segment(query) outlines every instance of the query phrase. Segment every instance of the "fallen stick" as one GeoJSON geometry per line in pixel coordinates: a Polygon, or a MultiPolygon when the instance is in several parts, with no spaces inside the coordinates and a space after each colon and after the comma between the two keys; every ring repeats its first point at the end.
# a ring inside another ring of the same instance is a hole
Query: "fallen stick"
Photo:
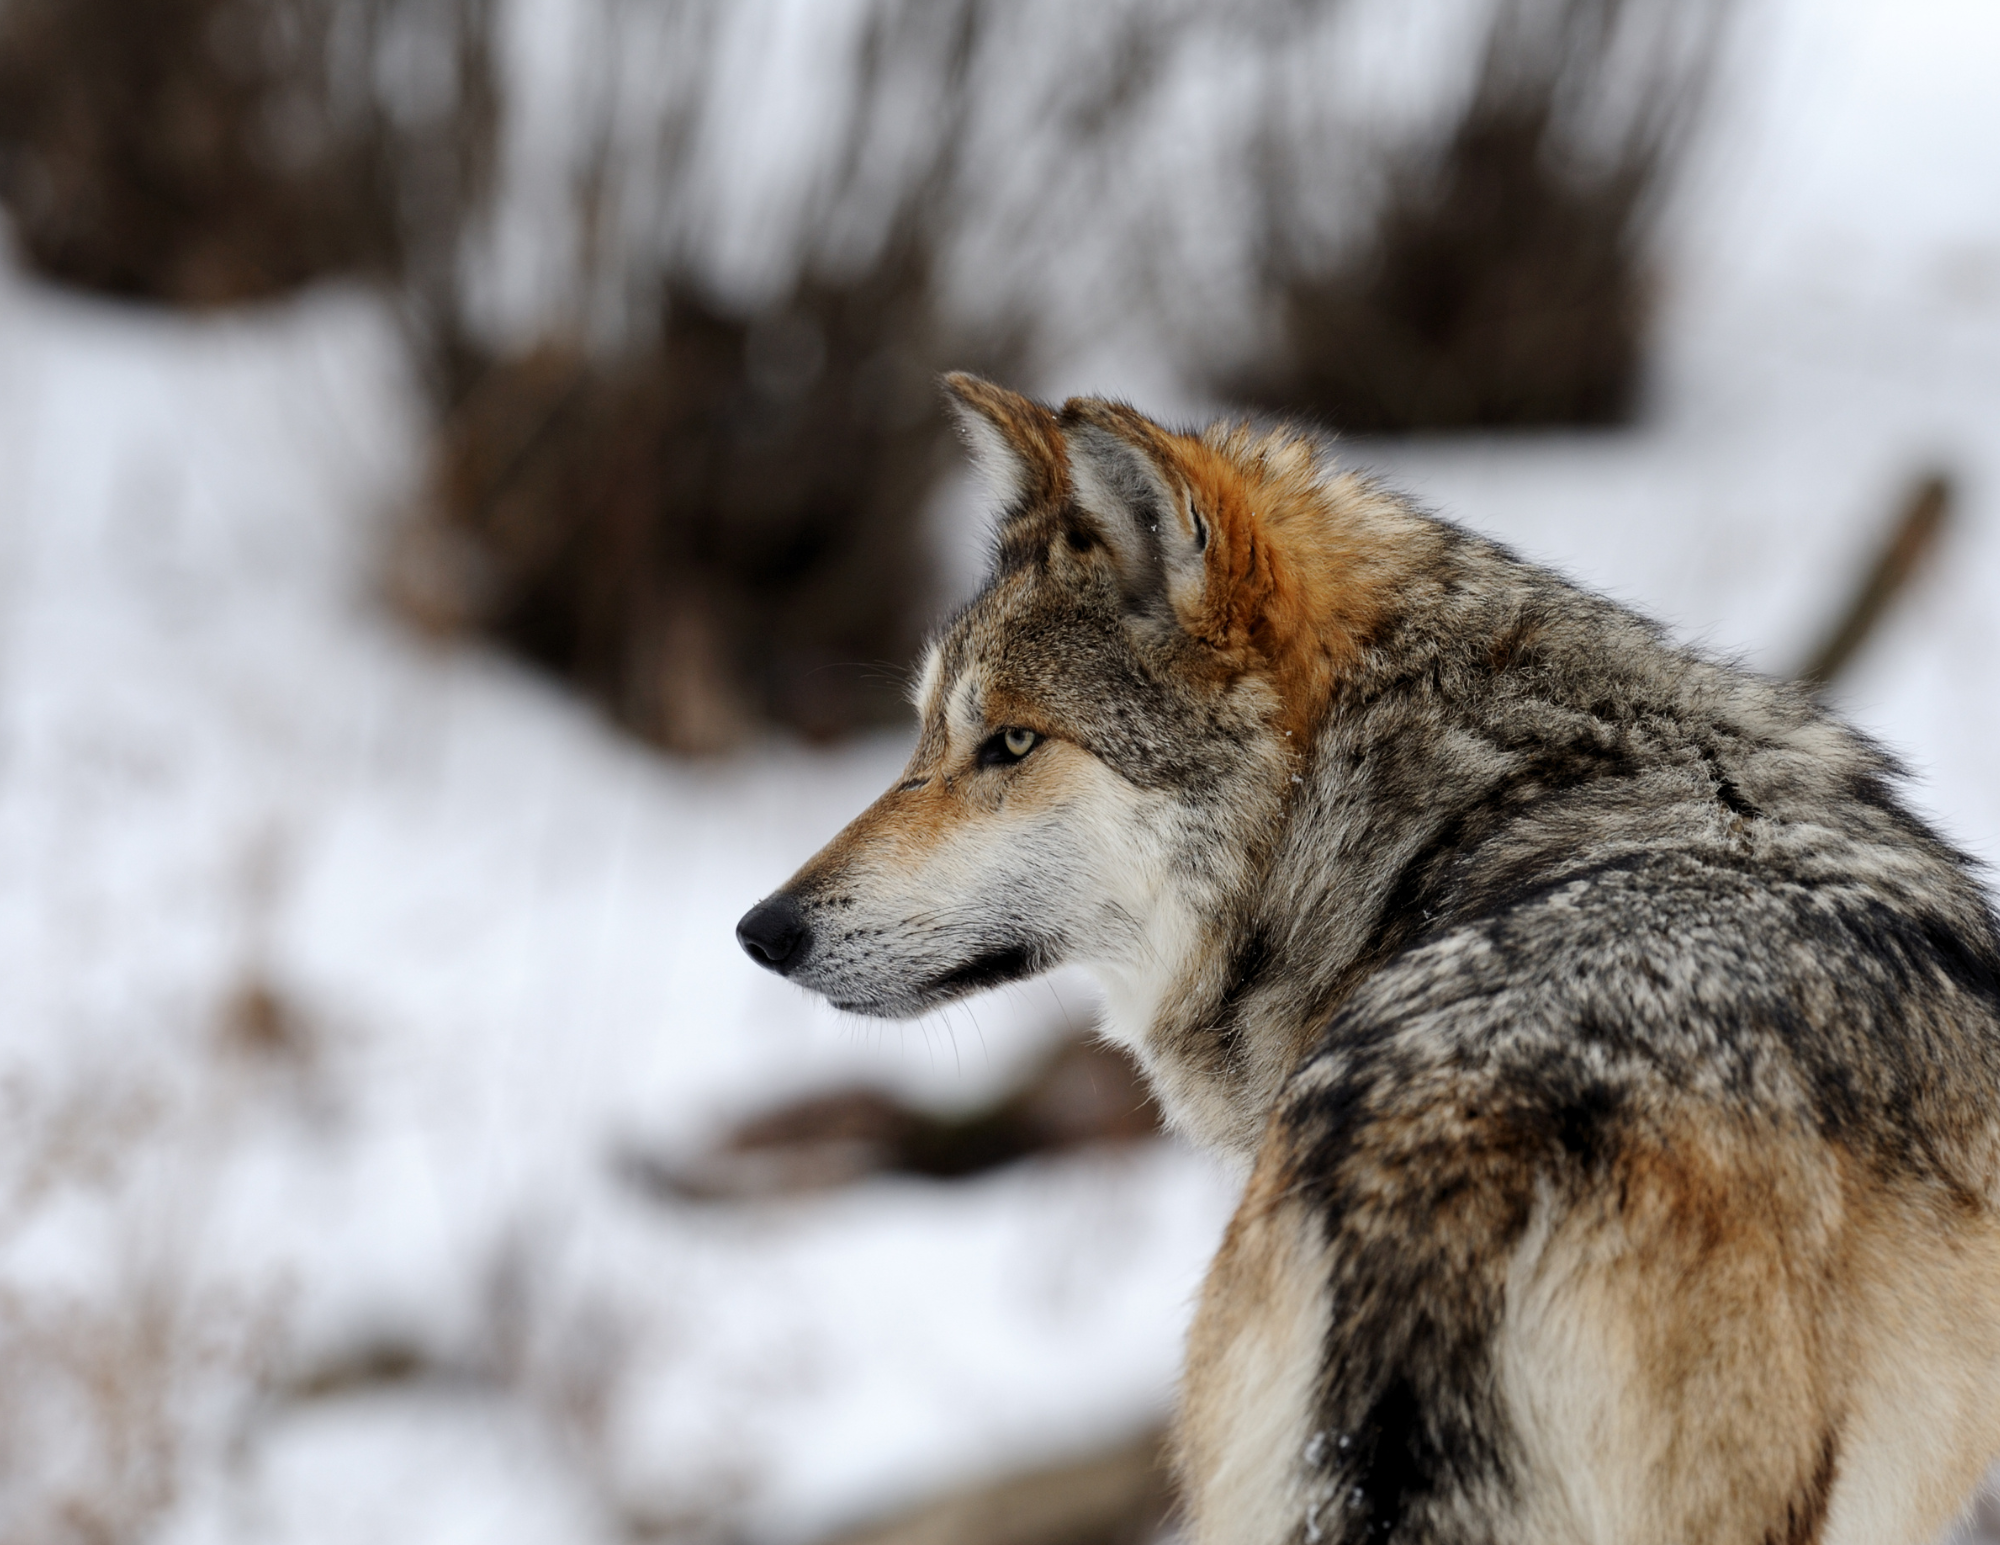
{"type": "Polygon", "coordinates": [[[1944,473],[1934,471],[1916,480],[1886,541],[1833,628],[1797,675],[1799,680],[1821,690],[1831,683],[1864,645],[1894,601],[1936,545],[1945,524],[1953,498],[1952,482],[1944,473]]]}
{"type": "Polygon", "coordinates": [[[1124,1444],[1078,1459],[1014,1474],[957,1490],[898,1516],[837,1537],[827,1545],[1150,1545],[1162,1534],[1171,1506],[1171,1485],[1164,1456],[1165,1432],[1153,1429],[1124,1444]]]}

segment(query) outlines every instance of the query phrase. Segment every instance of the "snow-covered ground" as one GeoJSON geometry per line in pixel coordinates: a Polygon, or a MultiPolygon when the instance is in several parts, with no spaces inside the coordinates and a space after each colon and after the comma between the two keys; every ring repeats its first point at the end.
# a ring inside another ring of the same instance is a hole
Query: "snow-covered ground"
{"type": "Polygon", "coordinates": [[[1029,1166],[956,1187],[883,1182],[823,1201],[725,1211],[663,1205],[620,1178],[621,1150],[690,1147],[728,1118],[804,1089],[863,1077],[944,1105],[978,1099],[1090,1007],[1076,982],[1041,984],[905,1031],[852,1024],[746,963],[732,921],[890,778],[906,748],[888,741],[829,755],[774,748],[730,766],[677,767],[621,739],[556,689],[476,650],[430,648],[383,617],[369,588],[380,518],[412,470],[411,399],[381,316],[355,297],[328,296],[276,316],[205,325],[126,314],[8,283],[0,298],[6,525],[0,952],[10,1119],[0,1173],[49,1177],[0,1220],[8,1284],[62,1324],[0,1324],[0,1349],[42,1393],[17,1416],[50,1451],[11,1483],[65,1501],[46,1465],[75,1462],[86,1501],[129,1468],[127,1429],[192,1414],[174,1540],[593,1539],[635,1519],[706,1519],[776,1537],[807,1533],[948,1477],[1141,1424],[1165,1402],[1180,1318],[1230,1201],[1209,1164],[1173,1147],[1029,1166]],[[63,1337],[139,1337],[159,1297],[180,1359],[114,1399],[93,1387],[63,1337]],[[424,1364],[404,1395],[338,1373],[393,1354],[424,1364]],[[234,1405],[250,1375],[325,1387],[308,1399],[234,1405]]]}
{"type": "MultiPolygon", "coordinates": [[[[411,636],[374,599],[381,539],[419,466],[417,397],[384,316],[363,296],[331,292],[262,314],[196,323],[82,301],[0,275],[0,1390],[0,1510],[10,1540],[153,1536],[177,1545],[580,1542],[648,1537],[803,1539],[952,1481],[1138,1430],[1167,1404],[1188,1302],[1233,1198],[1209,1161],[1169,1145],[1034,1163],[952,1186],[887,1179],[818,1198],[727,1209],[659,1201],[622,1178],[621,1153],[691,1149],[735,1116],[796,1092],[864,1078],[943,1106],[977,1101],[1092,1008],[1074,979],[1012,991],[908,1029],[846,1022],[740,959],[732,921],[888,779],[903,751],[892,739],[827,754],[774,745],[721,766],[673,765],[621,739],[557,689],[485,652],[411,636]]],[[[1355,446],[1431,503],[1774,669],[1795,664],[1916,470],[1944,465],[1961,491],[1943,559],[1842,688],[1855,715],[1910,758],[1924,805],[1973,852],[2000,860],[2000,689],[2000,113],[1991,104],[2000,19],[1980,0],[1791,1],[1761,11],[1681,231],[1655,414],[1638,431],[1355,446]]],[[[1144,393],[1108,365],[1088,385],[1144,393]]]]}

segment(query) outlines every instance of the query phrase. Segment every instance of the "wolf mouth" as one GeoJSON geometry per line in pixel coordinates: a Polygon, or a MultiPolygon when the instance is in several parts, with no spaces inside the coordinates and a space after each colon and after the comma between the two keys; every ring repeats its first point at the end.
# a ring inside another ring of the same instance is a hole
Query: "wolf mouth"
{"type": "Polygon", "coordinates": [[[1045,941],[1035,941],[989,951],[917,987],[882,998],[863,1000],[833,1000],[834,1006],[848,1012],[891,1017],[912,1013],[994,986],[1025,979],[1046,970],[1055,963],[1055,953],[1045,941]]]}
{"type": "Polygon", "coordinates": [[[925,996],[954,997],[1032,976],[1045,968],[1049,956],[1041,944],[1022,944],[986,953],[934,981],[926,990],[925,996]]]}

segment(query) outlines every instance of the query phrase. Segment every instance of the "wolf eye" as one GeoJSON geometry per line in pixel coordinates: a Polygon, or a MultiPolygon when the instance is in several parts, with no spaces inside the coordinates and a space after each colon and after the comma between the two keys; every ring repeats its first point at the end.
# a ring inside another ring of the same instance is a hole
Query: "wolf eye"
{"type": "Polygon", "coordinates": [[[1035,731],[1019,727],[1009,727],[996,732],[980,746],[977,760],[981,766],[1003,766],[1018,763],[1028,755],[1041,738],[1035,731]]]}

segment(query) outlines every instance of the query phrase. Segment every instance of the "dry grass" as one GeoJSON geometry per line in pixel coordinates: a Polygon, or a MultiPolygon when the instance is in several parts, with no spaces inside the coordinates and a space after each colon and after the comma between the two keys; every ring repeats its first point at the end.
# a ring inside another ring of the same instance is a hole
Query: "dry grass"
{"type": "Polygon", "coordinates": [[[241,1291],[203,1280],[191,1255],[185,1193],[162,1199],[147,1192],[149,1166],[169,1164],[205,1123],[158,1087],[123,1076],[95,1075],[61,1088],[17,1078],[6,1087],[6,1195],[0,1202],[0,1511],[9,1545],[122,1545],[148,1537],[177,1502],[193,1469],[214,1461],[268,1375],[281,1326],[281,1299],[274,1293],[241,1291]],[[37,1268],[35,1241],[52,1227],[107,1232],[110,1243],[83,1276],[37,1268]]]}

